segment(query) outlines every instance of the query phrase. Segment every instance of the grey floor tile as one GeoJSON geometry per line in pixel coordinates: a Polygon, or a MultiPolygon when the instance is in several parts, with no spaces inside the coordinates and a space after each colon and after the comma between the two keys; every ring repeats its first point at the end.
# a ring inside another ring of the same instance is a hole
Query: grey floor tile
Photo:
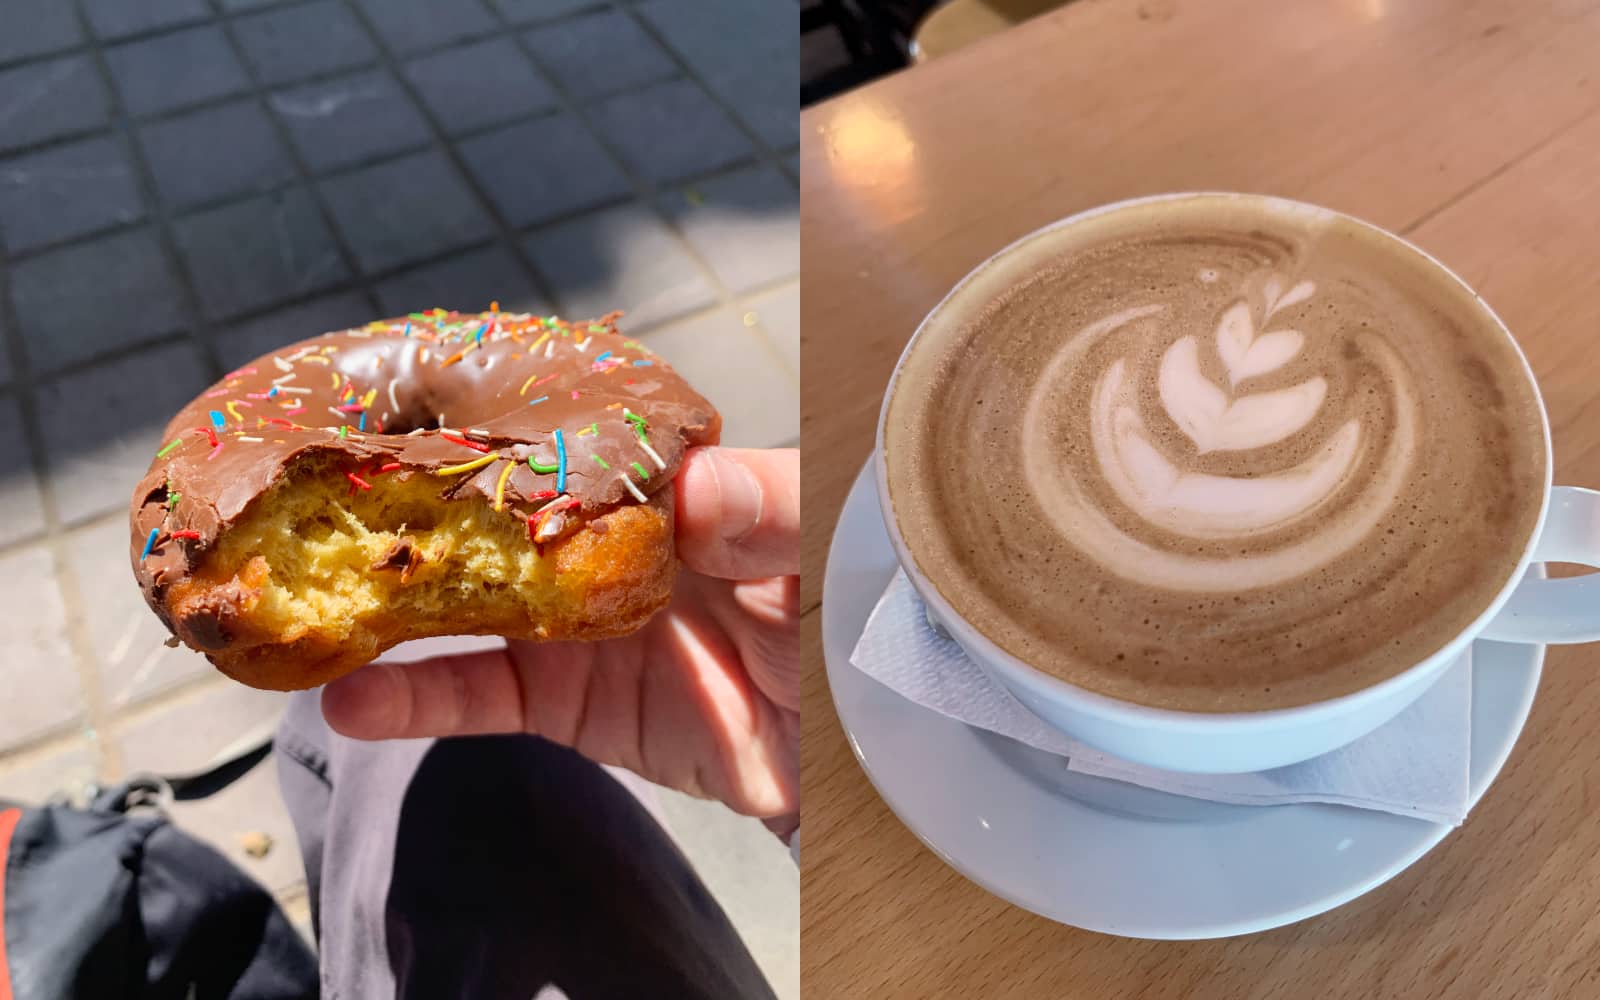
{"type": "Polygon", "coordinates": [[[485,248],[456,255],[394,276],[380,283],[376,289],[385,314],[398,315],[436,307],[474,312],[487,309],[491,302],[498,301],[503,311],[547,314],[552,307],[539,295],[524,265],[504,246],[495,244],[485,248]]]}
{"type": "Polygon", "coordinates": [[[101,38],[111,38],[207,18],[210,14],[204,0],[114,0],[83,0],[83,9],[95,34],[101,38]]]}
{"type": "Polygon", "coordinates": [[[543,21],[564,16],[579,11],[598,9],[605,6],[607,0],[490,0],[491,4],[498,9],[506,19],[514,23],[525,23],[543,21]]]}
{"type": "Polygon", "coordinates": [[[346,278],[349,273],[310,194],[302,188],[294,188],[182,218],[175,225],[179,246],[191,274],[204,311],[211,317],[226,317],[325,288],[346,278]]]}
{"type": "Polygon", "coordinates": [[[621,170],[613,163],[595,138],[573,116],[562,114],[511,126],[463,141],[459,146],[466,163],[510,224],[519,228],[624,198],[631,190],[621,170]]]}
{"type": "Polygon", "coordinates": [[[667,826],[701,878],[724,909],[780,1000],[798,1000],[801,994],[799,961],[800,911],[799,869],[784,845],[757,820],[735,814],[720,804],[697,799],[661,787],[656,793],[667,826]]]}
{"type": "Polygon", "coordinates": [[[801,374],[800,310],[799,283],[794,283],[759,295],[746,301],[744,306],[748,313],[753,313],[758,326],[763,330],[797,377],[801,374]]]}
{"type": "Polygon", "coordinates": [[[797,149],[783,157],[783,161],[785,168],[788,172],[793,180],[797,183],[800,176],[800,168],[799,153],[797,149]]]}
{"type": "Polygon", "coordinates": [[[706,72],[703,78],[704,85],[732,108],[736,116],[771,149],[790,148],[799,141],[797,105],[799,89],[798,55],[794,45],[763,51],[745,51],[706,72]]]}
{"type": "Polygon", "coordinates": [[[404,71],[447,133],[456,133],[491,125],[555,106],[555,92],[511,39],[502,37],[420,56],[412,61],[404,71]]]}
{"type": "Polygon", "coordinates": [[[220,363],[229,370],[244,366],[254,359],[292,343],[328,332],[354,327],[374,319],[365,297],[355,292],[340,292],[262,315],[219,331],[214,340],[220,363]]]}
{"type": "MultiPolygon", "coordinates": [[[[153,706],[117,728],[116,739],[128,771],[180,772],[202,768],[225,753],[235,752],[248,737],[268,734],[283,710],[285,694],[260,691],[230,682],[207,686],[153,706]]],[[[220,794],[195,803],[177,803],[171,812],[178,826],[208,841],[275,892],[304,877],[291,822],[279,796],[273,763],[259,765],[246,777],[220,794]],[[239,838],[254,831],[269,834],[273,847],[265,858],[255,859],[243,853],[239,838]]]]}
{"type": "Polygon", "coordinates": [[[100,127],[110,119],[110,100],[107,88],[90,58],[82,55],[73,55],[0,71],[0,118],[6,125],[0,132],[0,149],[17,148],[71,133],[100,127]]]}
{"type": "Polygon", "coordinates": [[[116,46],[106,49],[107,64],[129,112],[135,115],[145,115],[173,109],[245,90],[249,86],[246,74],[220,29],[206,25],[116,46]]]}
{"type": "Polygon", "coordinates": [[[734,163],[753,155],[754,149],[748,140],[697,85],[686,80],[612,97],[593,106],[589,113],[599,129],[637,172],[657,182],[672,181],[734,163]]]}
{"type": "Polygon", "coordinates": [[[38,389],[37,404],[43,433],[47,473],[59,517],[70,526],[101,514],[126,511],[131,493],[162,444],[161,435],[167,421],[210,382],[195,350],[187,342],[144,350],[46,383],[38,389]]]}
{"type": "Polygon", "coordinates": [[[720,280],[735,293],[799,272],[798,192],[778,170],[761,165],[700,182],[663,197],[663,208],[682,230],[690,243],[709,263],[720,280]]]}
{"type": "Polygon", "coordinates": [[[396,53],[405,54],[424,49],[443,47],[453,42],[492,31],[496,25],[487,8],[478,0],[357,0],[389,47],[396,53]]]}
{"type": "Polygon", "coordinates": [[[381,155],[418,147],[429,143],[429,134],[422,116],[392,76],[386,70],[371,70],[272,93],[267,102],[287,128],[303,159],[314,172],[373,159],[381,155]]]}
{"type": "Polygon", "coordinates": [[[173,118],[142,124],[138,129],[139,139],[162,201],[180,210],[219,199],[258,192],[292,180],[295,168],[268,115],[253,97],[227,104],[191,112],[173,118]]]}
{"type": "Polygon", "coordinates": [[[563,20],[525,32],[524,37],[538,62],[559,81],[564,88],[581,101],[619,92],[647,82],[670,78],[678,73],[678,66],[639,26],[634,19],[619,11],[609,10],[563,20]]]}
{"type": "Polygon", "coordinates": [[[182,328],[185,322],[180,291],[153,229],[146,228],[107,236],[46,252],[12,266],[12,295],[24,345],[35,371],[44,371],[182,328]]]}
{"type": "Polygon", "coordinates": [[[528,237],[525,244],[538,269],[553,289],[562,315],[576,318],[601,315],[614,309],[626,310],[629,329],[639,329],[711,304],[717,295],[683,245],[656,214],[634,202],[544,229],[528,237]]]}
{"type": "Polygon", "coordinates": [[[757,133],[770,148],[787,148],[798,141],[797,95],[799,91],[798,8],[793,4],[739,0],[704,0],[696,5],[695,16],[686,16],[682,5],[674,0],[650,0],[636,8],[695,71],[709,89],[730,105],[745,125],[757,133]]]}
{"type": "Polygon", "coordinates": [[[303,886],[291,886],[290,888],[277,894],[278,902],[288,920],[308,946],[315,950],[316,944],[314,929],[311,916],[310,898],[303,886]]]}
{"type": "Polygon", "coordinates": [[[271,10],[239,18],[233,22],[234,36],[260,80],[268,86],[289,83],[311,76],[367,64],[378,58],[377,48],[350,10],[336,0],[319,0],[313,3],[271,10]]]}
{"type": "Polygon", "coordinates": [[[184,692],[117,726],[114,736],[129,771],[184,772],[203,768],[223,756],[237,751],[260,735],[270,735],[287,702],[287,693],[259,690],[229,681],[184,692]]]}
{"type": "Polygon", "coordinates": [[[143,599],[129,566],[129,528],[125,517],[111,517],[67,536],[66,557],[83,610],[83,620],[105,704],[112,711],[145,699],[183,681],[213,673],[213,669],[205,657],[184,646],[169,649],[164,643],[170,634],[143,599]]]}
{"type": "Polygon", "coordinates": [[[651,349],[660,354],[717,407],[723,418],[723,444],[735,447],[772,447],[795,441],[799,435],[799,404],[798,381],[757,328],[745,326],[740,311],[728,306],[709,314],[686,319],[640,338],[651,349]]]}
{"type": "Polygon", "coordinates": [[[293,0],[220,0],[220,5],[224,10],[232,12],[248,11],[275,6],[286,5],[293,2],[293,0]]]}
{"type": "Polygon", "coordinates": [[[42,499],[35,476],[32,454],[23,434],[19,404],[12,398],[0,396],[0,461],[0,510],[5,513],[0,519],[0,545],[43,534],[45,527],[42,499]]]}
{"type": "Polygon", "coordinates": [[[9,250],[15,252],[135,221],[145,213],[133,171],[120,140],[101,136],[66,144],[0,161],[0,231],[9,250]]]}
{"type": "Polygon", "coordinates": [[[762,0],[694,0],[692,14],[681,0],[648,0],[633,6],[700,75],[707,76],[721,64],[746,51],[787,51],[789,68],[798,72],[799,13],[797,4],[762,0]]]}
{"type": "Polygon", "coordinates": [[[444,155],[429,150],[324,181],[321,186],[338,226],[355,253],[359,266],[369,274],[428,257],[489,237],[494,226],[444,155]]]}
{"type": "Polygon", "coordinates": [[[0,701],[0,750],[11,748],[84,717],[86,710],[80,691],[76,662],[67,639],[67,617],[62,597],[56,582],[54,560],[44,546],[34,546],[0,556],[0,634],[7,638],[0,646],[0,689],[7,693],[0,701]]]}
{"type": "Polygon", "coordinates": [[[66,795],[77,800],[98,777],[98,758],[94,744],[88,738],[68,738],[36,750],[0,757],[0,798],[33,805],[42,804],[57,795],[66,795]]]}
{"type": "Polygon", "coordinates": [[[0,32],[0,63],[71,47],[82,40],[82,34],[72,5],[58,0],[8,0],[5,15],[11,25],[27,25],[25,30],[10,29],[0,32]]]}

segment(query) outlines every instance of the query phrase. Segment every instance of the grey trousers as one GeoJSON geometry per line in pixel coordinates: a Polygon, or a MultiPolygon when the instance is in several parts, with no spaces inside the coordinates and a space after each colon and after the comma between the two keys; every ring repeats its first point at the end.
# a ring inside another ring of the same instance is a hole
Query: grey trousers
{"type": "Polygon", "coordinates": [[[320,950],[325,1000],[480,998],[770,998],[773,994],[733,927],[665,831],[642,805],[606,771],[575,752],[535,737],[507,736],[368,742],[347,739],[329,731],[320,714],[320,690],[293,695],[274,744],[280,782],[303,851],[320,950]]]}

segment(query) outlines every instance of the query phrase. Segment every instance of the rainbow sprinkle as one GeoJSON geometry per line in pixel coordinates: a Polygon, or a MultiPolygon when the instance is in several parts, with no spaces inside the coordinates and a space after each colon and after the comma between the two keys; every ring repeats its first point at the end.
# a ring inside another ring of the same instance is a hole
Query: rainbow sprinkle
{"type": "Polygon", "coordinates": [[[637,461],[630,463],[632,469],[634,469],[640,476],[642,480],[648,481],[650,477],[648,472],[641,463],[637,461]]]}
{"type": "Polygon", "coordinates": [[[558,476],[556,488],[559,492],[565,492],[566,488],[567,466],[567,454],[561,430],[557,428],[554,433],[558,454],[558,476]]]}
{"type": "Polygon", "coordinates": [[[610,470],[611,466],[605,460],[596,455],[592,454],[591,458],[604,469],[610,470]]]}
{"type": "Polygon", "coordinates": [[[534,400],[530,401],[528,405],[534,405],[545,402],[549,399],[549,395],[545,395],[538,398],[534,400]]]}
{"type": "Polygon", "coordinates": [[[180,444],[183,438],[179,437],[168,444],[157,453],[157,458],[163,458],[180,444]]]}
{"type": "Polygon", "coordinates": [[[159,529],[153,528],[149,534],[140,556],[141,563],[146,559],[152,550],[159,534],[159,529]]]}
{"type": "Polygon", "coordinates": [[[445,467],[436,470],[435,475],[446,476],[475,471],[498,460],[500,456],[498,452],[492,452],[479,458],[469,462],[457,465],[445,467]]]}
{"type": "Polygon", "coordinates": [[[637,443],[653,461],[659,470],[664,470],[667,466],[661,457],[645,439],[641,436],[637,443]]]}
{"type": "Polygon", "coordinates": [[[494,506],[496,512],[504,511],[504,494],[507,481],[511,473],[516,466],[515,462],[508,462],[502,471],[497,482],[494,506]]]}
{"type": "Polygon", "coordinates": [[[225,427],[226,423],[226,419],[220,411],[214,409],[209,411],[209,416],[213,426],[217,429],[221,429],[225,427]]]}

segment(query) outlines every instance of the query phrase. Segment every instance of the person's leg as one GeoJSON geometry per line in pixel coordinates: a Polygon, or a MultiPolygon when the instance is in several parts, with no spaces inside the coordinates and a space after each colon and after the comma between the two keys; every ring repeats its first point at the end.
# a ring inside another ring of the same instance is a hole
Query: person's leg
{"type": "Polygon", "coordinates": [[[496,997],[567,996],[575,1000],[610,996],[767,997],[772,993],[728,920],[662,828],[605,770],[567,749],[526,736],[361,743],[335,735],[322,724],[317,691],[293,697],[278,742],[280,778],[302,844],[318,916],[325,993],[329,997],[496,997]]]}

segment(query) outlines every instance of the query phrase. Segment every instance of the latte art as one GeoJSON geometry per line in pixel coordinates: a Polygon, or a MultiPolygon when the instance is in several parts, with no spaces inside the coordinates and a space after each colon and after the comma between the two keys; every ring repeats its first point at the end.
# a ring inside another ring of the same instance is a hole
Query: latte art
{"type": "MultiPolygon", "coordinates": [[[[1097,379],[1089,405],[1088,430],[1099,474],[1121,505],[1148,524],[1188,538],[1237,540],[1283,528],[1313,514],[1343,489],[1363,493],[1313,538],[1256,554],[1208,557],[1161,551],[1106,519],[1070,467],[1042,460],[1024,466],[1033,493],[1060,528],[1108,571],[1150,584],[1192,591],[1240,590],[1285,582],[1358,546],[1393,505],[1413,459],[1415,407],[1404,368],[1388,348],[1375,341],[1368,348],[1383,367],[1393,398],[1394,429],[1385,447],[1357,416],[1339,423],[1304,461],[1280,469],[1255,468],[1245,475],[1209,474],[1165,452],[1146,426],[1138,404],[1140,376],[1125,357],[1116,357],[1097,379]],[[1352,483],[1359,455],[1371,448],[1383,448],[1366,482],[1352,483]]],[[[1323,409],[1329,387],[1326,377],[1315,374],[1281,387],[1242,392],[1239,385],[1276,373],[1302,352],[1306,335],[1288,328],[1258,332],[1249,302],[1238,301],[1225,308],[1205,348],[1194,334],[1182,333],[1161,354],[1157,371],[1141,376],[1156,383],[1161,412],[1192,444],[1195,457],[1220,452],[1250,452],[1306,433],[1323,409]],[[1220,387],[1202,370],[1201,350],[1210,350],[1226,378],[1220,387]]],[[[1136,321],[1148,319],[1159,331],[1166,306],[1154,304],[1130,307],[1099,320],[1071,337],[1042,373],[1022,414],[1023,452],[1048,456],[1053,390],[1076,374],[1090,348],[1136,321]]],[[[1304,279],[1279,296],[1284,281],[1275,274],[1265,280],[1264,317],[1313,297],[1316,284],[1304,279]]]]}
{"type": "Polygon", "coordinates": [[[982,269],[932,314],[898,372],[883,419],[883,458],[898,531],[923,575],[967,621],[1007,652],[1066,681],[1125,700],[1197,711],[1251,710],[1316,701],[1375,683],[1437,651],[1486,609],[1509,578],[1537,522],[1546,474],[1543,429],[1535,388],[1517,351],[1475,299],[1416,252],[1349,219],[1266,201],[1194,195],[1180,201],[1113,211],[1035,236],[982,269]]]}

